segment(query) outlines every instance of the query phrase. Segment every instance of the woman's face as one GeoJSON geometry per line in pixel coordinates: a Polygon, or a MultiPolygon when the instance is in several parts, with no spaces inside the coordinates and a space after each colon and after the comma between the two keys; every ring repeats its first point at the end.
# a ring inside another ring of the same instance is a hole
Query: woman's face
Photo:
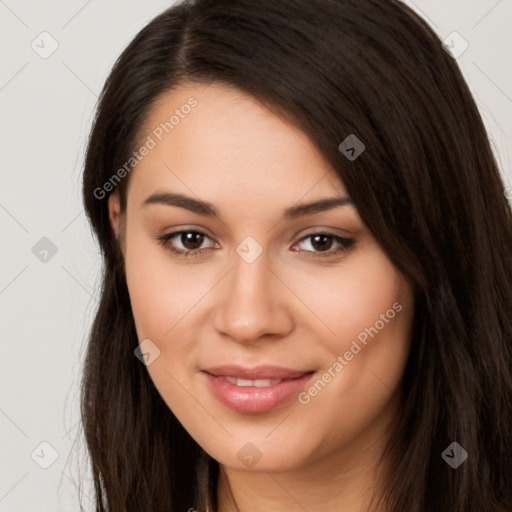
{"type": "MultiPolygon", "coordinates": [[[[306,135],[243,93],[226,87],[191,85],[163,96],[150,113],[140,140],[140,161],[129,177],[126,212],[121,216],[116,194],[109,201],[112,225],[121,235],[127,282],[139,341],[151,377],[162,398],[193,438],[215,459],[231,469],[277,471],[296,469],[327,458],[361,456],[356,448],[374,447],[397,411],[399,386],[409,349],[413,302],[411,286],[392,264],[362,222],[342,183],[306,135]],[[328,205],[324,200],[341,199],[328,205]],[[302,207],[317,202],[319,207],[302,207]],[[177,252],[192,251],[186,257],[177,252]]],[[[340,140],[331,141],[338,146],[347,134],[340,134],[340,140]]]]}

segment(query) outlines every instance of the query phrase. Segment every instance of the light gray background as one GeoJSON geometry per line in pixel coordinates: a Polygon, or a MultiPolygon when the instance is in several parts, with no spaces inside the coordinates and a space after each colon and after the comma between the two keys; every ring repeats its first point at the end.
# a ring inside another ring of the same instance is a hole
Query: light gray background
{"type": "MultiPolygon", "coordinates": [[[[85,507],[91,511],[89,475],[79,474],[77,464],[84,452],[79,428],[78,385],[87,331],[97,304],[100,262],[97,246],[91,236],[82,207],[80,186],[84,149],[97,96],[114,61],[133,36],[152,18],[173,3],[148,0],[144,2],[84,0],[42,2],[17,0],[0,0],[0,142],[0,227],[1,231],[0,272],[1,356],[0,361],[0,512],[79,511],[75,482],[86,482],[85,507]],[[57,253],[46,262],[39,261],[31,249],[43,237],[48,237],[57,248],[57,253]],[[58,49],[45,60],[31,47],[32,41],[41,51],[51,49],[49,36],[39,36],[45,30],[58,42],[58,49]],[[47,470],[39,466],[52,462],[52,450],[41,442],[49,443],[59,454],[47,470]],[[71,452],[75,437],[78,452],[71,452]]],[[[512,74],[510,59],[512,52],[512,0],[407,0],[407,4],[423,16],[443,39],[456,30],[470,45],[457,61],[472,90],[484,119],[511,196],[512,74]]]]}

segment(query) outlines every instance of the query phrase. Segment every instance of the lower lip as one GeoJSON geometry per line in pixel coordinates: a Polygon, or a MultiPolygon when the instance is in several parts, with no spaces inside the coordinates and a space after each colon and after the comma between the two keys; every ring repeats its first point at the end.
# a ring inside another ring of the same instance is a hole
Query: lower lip
{"type": "Polygon", "coordinates": [[[301,391],[309,380],[313,377],[314,373],[308,373],[301,377],[286,380],[272,386],[258,387],[252,386],[240,387],[225,380],[207,373],[203,372],[208,382],[209,387],[218,400],[231,409],[241,413],[263,413],[287,402],[301,391]]]}

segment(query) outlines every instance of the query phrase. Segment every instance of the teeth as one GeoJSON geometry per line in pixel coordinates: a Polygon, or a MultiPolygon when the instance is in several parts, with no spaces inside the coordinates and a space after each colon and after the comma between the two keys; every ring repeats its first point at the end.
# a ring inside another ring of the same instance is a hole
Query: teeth
{"type": "Polygon", "coordinates": [[[223,379],[231,383],[240,387],[247,387],[251,386],[258,387],[266,387],[274,385],[282,382],[282,379],[262,379],[252,380],[236,378],[228,377],[220,377],[223,379]]]}

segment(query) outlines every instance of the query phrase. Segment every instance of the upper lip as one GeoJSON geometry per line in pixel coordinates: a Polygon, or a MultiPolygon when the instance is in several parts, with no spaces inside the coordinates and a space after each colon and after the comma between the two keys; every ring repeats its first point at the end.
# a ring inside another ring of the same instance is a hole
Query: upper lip
{"type": "Polygon", "coordinates": [[[262,365],[253,367],[233,365],[223,365],[214,367],[204,368],[202,371],[214,376],[221,377],[228,377],[252,380],[265,379],[285,379],[296,378],[312,372],[312,370],[305,370],[307,371],[288,369],[283,367],[268,365],[262,365]]]}

